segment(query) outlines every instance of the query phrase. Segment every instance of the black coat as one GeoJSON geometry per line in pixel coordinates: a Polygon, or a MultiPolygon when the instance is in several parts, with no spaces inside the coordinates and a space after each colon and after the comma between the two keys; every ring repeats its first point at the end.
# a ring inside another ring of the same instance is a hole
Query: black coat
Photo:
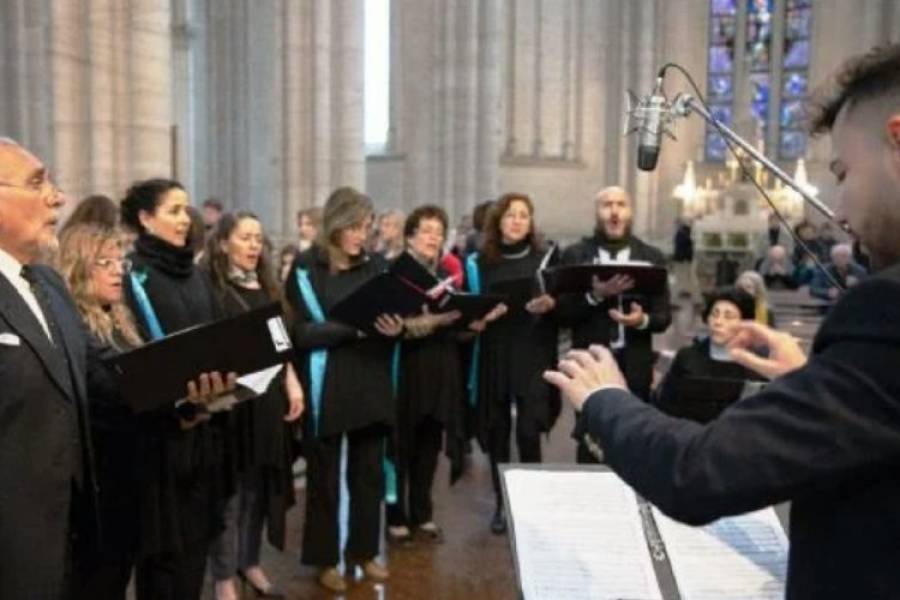
{"type": "MultiPolygon", "coordinates": [[[[49,307],[61,338],[52,344],[24,300],[6,278],[0,275],[0,332],[10,340],[19,337],[19,343],[0,344],[0,472],[4,476],[0,489],[0,598],[58,599],[62,597],[70,533],[76,533],[79,527],[70,521],[74,499],[87,498],[89,502],[77,502],[78,506],[91,507],[95,490],[91,466],[91,445],[87,435],[88,415],[86,395],[86,374],[88,366],[88,344],[79,315],[60,277],[48,267],[35,267],[43,283],[49,307]],[[73,500],[73,489],[81,490],[73,500]]],[[[93,526],[92,511],[73,515],[78,525],[93,526]]]]}
{"type": "Polygon", "coordinates": [[[508,417],[513,397],[517,397],[517,429],[524,435],[535,438],[551,430],[560,412],[561,402],[556,389],[544,381],[542,375],[546,369],[554,367],[558,361],[558,328],[555,311],[541,315],[530,314],[523,308],[527,301],[540,295],[536,281],[536,274],[547,249],[533,250],[522,256],[517,256],[527,249],[527,244],[519,243],[512,257],[505,255],[496,263],[487,263],[481,255],[478,262],[482,293],[503,293],[503,284],[518,281],[527,284],[521,297],[507,299],[508,312],[488,326],[481,336],[476,421],[476,432],[481,443],[486,449],[491,430],[496,427],[504,415],[508,417]]]}
{"type": "MultiPolygon", "coordinates": [[[[159,414],[151,435],[143,436],[136,469],[145,474],[141,481],[141,513],[140,552],[144,555],[170,553],[179,554],[213,538],[222,527],[221,514],[225,499],[234,486],[235,473],[227,471],[224,456],[227,417],[219,415],[208,421],[183,432],[172,415],[159,414]]],[[[197,325],[214,321],[224,316],[207,271],[194,267],[189,250],[172,246],[152,236],[141,235],[131,256],[134,273],[143,278],[143,286],[166,335],[197,325]]],[[[144,339],[151,339],[146,321],[136,299],[132,285],[125,284],[125,300],[136,319],[144,339]]]]}
{"type": "MultiPolygon", "coordinates": [[[[288,409],[288,401],[284,386],[284,377],[281,373],[270,385],[269,389],[261,396],[237,405],[228,415],[231,421],[228,448],[229,462],[233,463],[241,474],[254,473],[259,474],[261,502],[264,511],[267,536],[271,544],[280,550],[284,550],[286,533],[286,512],[294,503],[291,443],[294,436],[294,424],[285,422],[284,417],[288,409]]],[[[222,305],[227,315],[232,316],[268,305],[273,301],[264,290],[244,288],[227,283],[227,287],[222,292],[222,305]]]]}
{"type": "Polygon", "coordinates": [[[856,286],[841,299],[820,327],[808,365],[770,383],[760,394],[740,400],[707,426],[668,417],[624,391],[606,390],[595,393],[584,406],[590,433],[602,439],[607,462],[634,489],[674,518],[696,525],[791,499],[788,599],[896,598],[900,587],[900,329],[900,265],[856,286]]]}
{"type": "MultiPolygon", "coordinates": [[[[417,426],[426,418],[434,419],[443,426],[445,434],[445,453],[451,464],[451,482],[455,482],[462,474],[464,447],[466,438],[465,415],[465,395],[461,359],[459,348],[462,334],[456,327],[443,327],[422,338],[403,339],[401,343],[396,395],[397,409],[397,420],[394,432],[394,450],[403,460],[407,460],[417,426]]],[[[435,274],[439,280],[445,280],[450,274],[439,267],[435,274]]]]}
{"type": "Polygon", "coordinates": [[[328,349],[328,356],[318,428],[318,436],[329,436],[377,424],[391,426],[395,423],[396,412],[390,372],[393,340],[377,336],[360,338],[356,328],[334,321],[316,324],[300,293],[296,272],[298,268],[306,270],[319,303],[325,314],[339,301],[386,268],[387,264],[379,255],[369,255],[360,263],[347,270],[330,273],[326,252],[315,246],[297,256],[285,284],[285,295],[292,308],[292,340],[297,351],[295,366],[303,384],[307,407],[303,417],[305,434],[312,435],[312,397],[310,389],[309,355],[315,349],[328,349]]]}
{"type": "MultiPolygon", "coordinates": [[[[649,323],[646,329],[625,327],[625,348],[618,352],[617,356],[631,390],[646,399],[649,395],[654,359],[652,351],[652,334],[664,332],[671,324],[671,311],[668,287],[665,292],[656,296],[629,293],[623,294],[622,302],[625,312],[629,311],[631,302],[637,302],[649,317],[649,323]]],[[[618,298],[609,298],[595,306],[590,304],[584,294],[567,294],[560,297],[557,309],[559,322],[572,328],[572,343],[574,348],[585,348],[592,344],[607,344],[618,335],[618,324],[609,317],[608,310],[618,307],[618,298]]],[[[592,264],[598,256],[599,243],[596,237],[589,237],[567,248],[563,254],[562,263],[566,265],[592,264]]],[[[665,266],[665,258],[659,250],[632,236],[629,243],[631,261],[646,261],[658,266],[665,266]]]]}
{"type": "Polygon", "coordinates": [[[666,375],[652,395],[652,402],[663,411],[672,415],[706,421],[713,415],[717,415],[725,406],[738,400],[740,396],[740,387],[734,395],[727,398],[717,398],[701,405],[691,404],[687,406],[682,404],[682,385],[690,379],[716,379],[736,381],[761,380],[761,376],[737,363],[714,360],[710,355],[710,338],[695,341],[690,345],[679,349],[666,375]]]}

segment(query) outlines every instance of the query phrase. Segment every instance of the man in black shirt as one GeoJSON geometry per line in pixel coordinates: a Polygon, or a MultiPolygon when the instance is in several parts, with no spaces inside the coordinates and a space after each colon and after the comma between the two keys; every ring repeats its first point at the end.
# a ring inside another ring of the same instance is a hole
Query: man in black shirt
{"type": "Polygon", "coordinates": [[[764,391],[730,406],[716,421],[703,425],[668,417],[631,395],[612,355],[602,346],[571,353],[560,364],[560,370],[544,374],[585,414],[589,433],[603,439],[607,462],[636,491],[677,519],[696,524],[792,500],[787,597],[793,599],[896,598],[900,590],[900,312],[900,178],[900,44],[854,59],[837,79],[835,94],[823,103],[815,128],[831,131],[833,159],[829,167],[837,179],[838,214],[869,253],[877,273],[845,293],[821,326],[808,361],[793,338],[753,323],[743,324],[731,351],[737,361],[773,379],[764,391]],[[747,349],[761,345],[768,349],[767,359],[751,353],[747,349]]]}

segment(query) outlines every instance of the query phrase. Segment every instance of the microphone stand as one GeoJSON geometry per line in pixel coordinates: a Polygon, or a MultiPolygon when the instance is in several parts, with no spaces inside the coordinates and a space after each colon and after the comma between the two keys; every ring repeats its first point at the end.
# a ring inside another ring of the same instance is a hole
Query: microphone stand
{"type": "MultiPolygon", "coordinates": [[[[679,94],[673,101],[671,109],[672,114],[677,117],[688,117],[692,112],[696,113],[716,129],[720,134],[733,142],[785,184],[797,192],[806,201],[832,222],[836,222],[834,211],[805,190],[789,175],[735,132],[713,117],[702,103],[688,94],[679,94]]],[[[840,224],[841,228],[846,230],[846,225],[840,224]]]]}

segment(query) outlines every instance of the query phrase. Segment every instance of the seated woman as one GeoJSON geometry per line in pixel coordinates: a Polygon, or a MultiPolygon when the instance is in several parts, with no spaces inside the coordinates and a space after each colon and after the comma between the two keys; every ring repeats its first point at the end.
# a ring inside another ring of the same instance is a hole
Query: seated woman
{"type": "Polygon", "coordinates": [[[734,284],[736,288],[745,292],[753,298],[755,303],[754,315],[749,317],[757,322],[772,328],[776,327],[776,320],[769,306],[767,287],[763,278],[760,274],[754,271],[749,270],[741,273],[734,284]]]}
{"type": "Polygon", "coordinates": [[[704,320],[709,329],[709,336],[695,341],[690,345],[679,350],[668,373],[654,392],[652,400],[660,409],[669,414],[704,422],[714,419],[725,407],[739,399],[745,380],[763,380],[761,376],[732,361],[726,346],[732,337],[730,326],[742,320],[753,319],[755,307],[754,299],[744,291],[736,288],[721,288],[710,295],[703,314],[704,320]]]}

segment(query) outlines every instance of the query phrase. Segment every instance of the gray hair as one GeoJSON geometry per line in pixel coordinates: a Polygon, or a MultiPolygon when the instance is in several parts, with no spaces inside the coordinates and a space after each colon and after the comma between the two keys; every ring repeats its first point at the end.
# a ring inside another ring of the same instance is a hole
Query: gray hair
{"type": "Polygon", "coordinates": [[[853,251],[851,245],[846,243],[839,243],[832,246],[830,253],[832,260],[841,253],[848,257],[852,257],[853,251]]]}

